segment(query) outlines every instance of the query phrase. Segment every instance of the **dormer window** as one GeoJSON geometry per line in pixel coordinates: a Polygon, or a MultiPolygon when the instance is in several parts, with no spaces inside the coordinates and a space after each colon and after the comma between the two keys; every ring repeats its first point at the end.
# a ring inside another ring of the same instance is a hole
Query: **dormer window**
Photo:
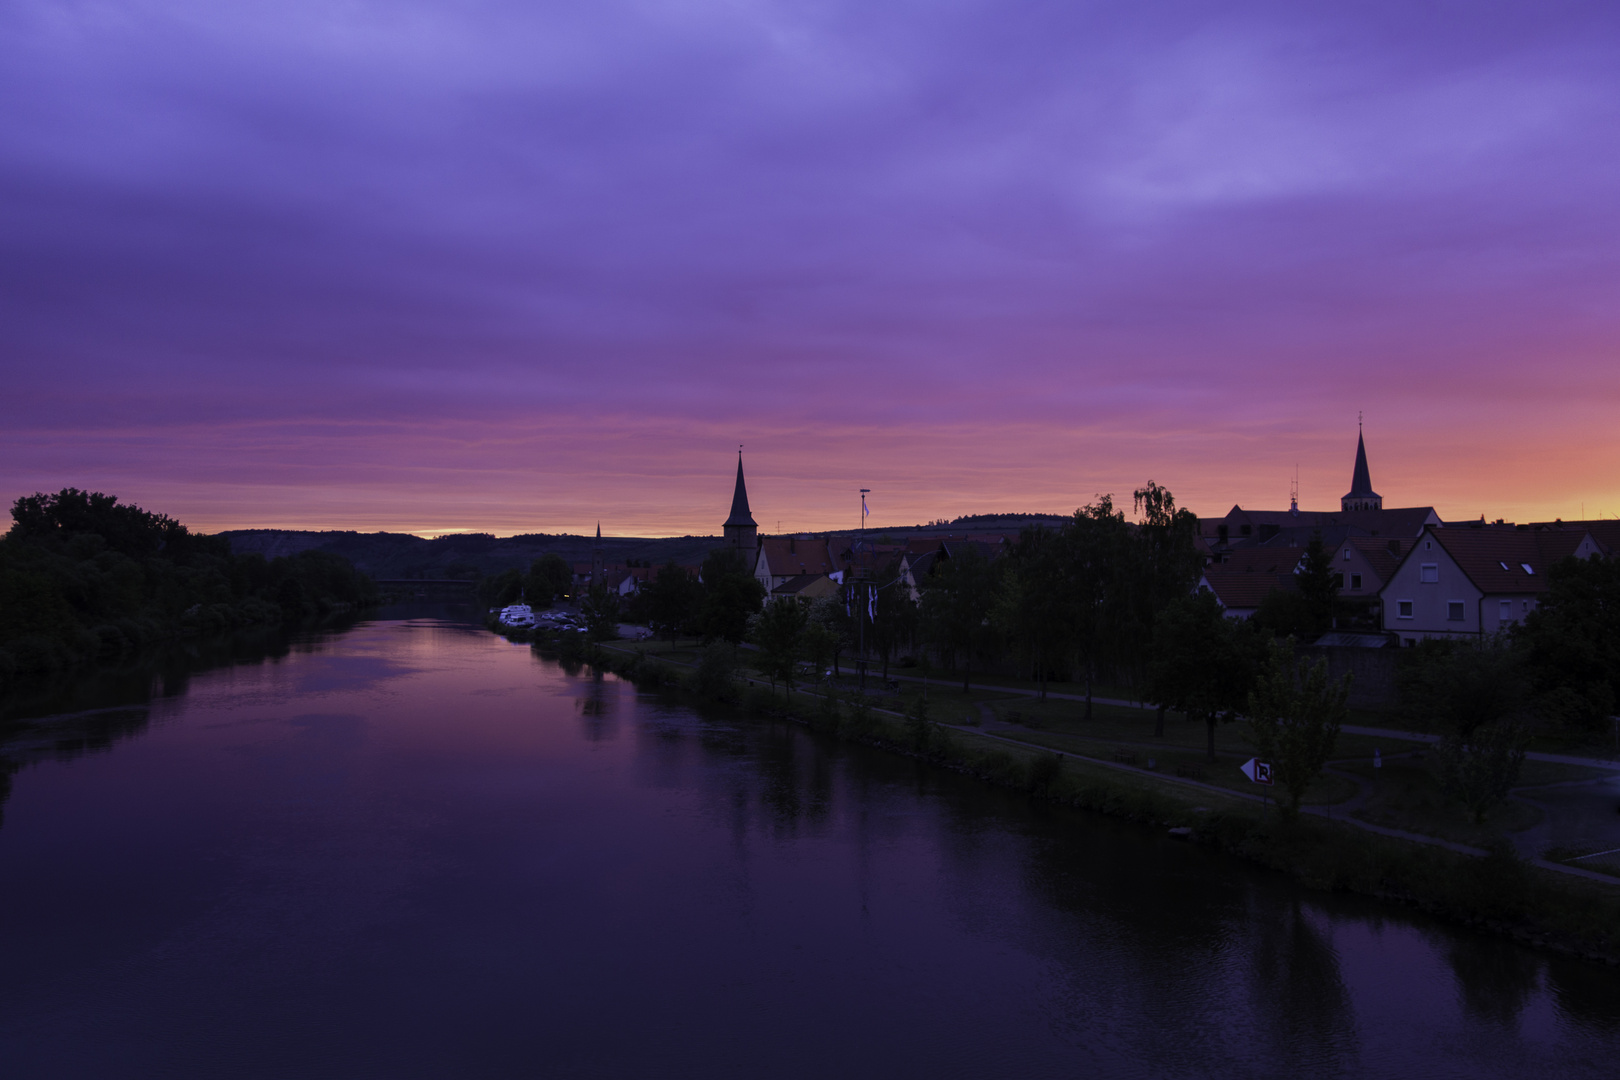
{"type": "Polygon", "coordinates": [[[1527,575],[1534,575],[1535,572],[1531,565],[1527,563],[1520,563],[1521,567],[1527,575]]]}
{"type": "Polygon", "coordinates": [[[1499,563],[1501,569],[1505,571],[1511,570],[1507,563],[1504,561],[1499,563]]]}

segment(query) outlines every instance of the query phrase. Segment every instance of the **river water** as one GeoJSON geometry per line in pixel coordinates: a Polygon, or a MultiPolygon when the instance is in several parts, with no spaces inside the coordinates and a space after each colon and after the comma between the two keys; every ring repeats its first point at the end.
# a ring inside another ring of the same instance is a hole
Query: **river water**
{"type": "Polygon", "coordinates": [[[587,670],[572,673],[452,617],[418,614],[305,637],[282,655],[123,683],[77,701],[73,715],[0,746],[15,772],[0,831],[0,1074],[9,1077],[1612,1077],[1620,1073],[1620,973],[1448,927],[1374,902],[1317,893],[1146,828],[1042,805],[906,759],[827,741],[792,725],[706,712],[587,670]]]}

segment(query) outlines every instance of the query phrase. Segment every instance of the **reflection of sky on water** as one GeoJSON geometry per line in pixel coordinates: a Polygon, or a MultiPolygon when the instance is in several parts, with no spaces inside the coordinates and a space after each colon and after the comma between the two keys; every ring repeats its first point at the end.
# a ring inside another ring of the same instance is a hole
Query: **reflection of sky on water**
{"type": "Polygon", "coordinates": [[[168,719],[93,755],[42,761],[18,775],[0,849],[0,1054],[23,1065],[49,1062],[54,1075],[104,1075],[113,1060],[126,1075],[287,1075],[319,1068],[341,1075],[607,1075],[1602,1076],[1620,1043],[1616,973],[1453,930],[1380,904],[1316,893],[1144,828],[1064,811],[901,758],[826,743],[793,726],[698,714],[614,679],[567,673],[497,639],[442,624],[393,622],[305,642],[277,661],[194,674],[168,719]]]}

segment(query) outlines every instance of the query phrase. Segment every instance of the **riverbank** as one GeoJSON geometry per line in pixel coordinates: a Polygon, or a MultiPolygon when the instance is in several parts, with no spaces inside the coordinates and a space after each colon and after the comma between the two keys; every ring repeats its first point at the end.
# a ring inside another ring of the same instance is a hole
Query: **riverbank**
{"type": "MultiPolygon", "coordinates": [[[[730,703],[757,714],[792,720],[839,738],[918,758],[1036,798],[1167,828],[1175,835],[1287,874],[1311,888],[1358,893],[1417,908],[1458,923],[1549,949],[1620,965],[1620,883],[1598,874],[1572,875],[1523,859],[1505,842],[1484,849],[1308,813],[1290,823],[1256,799],[1195,778],[1160,775],[1128,761],[1109,761],[1011,739],[961,723],[939,723],[924,708],[906,713],[875,707],[865,700],[768,689],[761,680],[704,679],[696,667],[623,642],[568,648],[569,657],[639,683],[730,703]]],[[[549,641],[535,646],[550,652],[549,641]]]]}

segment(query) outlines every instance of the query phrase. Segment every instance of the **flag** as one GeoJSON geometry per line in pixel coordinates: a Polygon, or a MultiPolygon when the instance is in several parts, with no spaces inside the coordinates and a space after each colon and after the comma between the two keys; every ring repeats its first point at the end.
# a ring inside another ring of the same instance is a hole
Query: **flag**
{"type": "Polygon", "coordinates": [[[868,614],[871,621],[875,622],[875,609],[876,589],[869,586],[869,595],[868,614]]]}

